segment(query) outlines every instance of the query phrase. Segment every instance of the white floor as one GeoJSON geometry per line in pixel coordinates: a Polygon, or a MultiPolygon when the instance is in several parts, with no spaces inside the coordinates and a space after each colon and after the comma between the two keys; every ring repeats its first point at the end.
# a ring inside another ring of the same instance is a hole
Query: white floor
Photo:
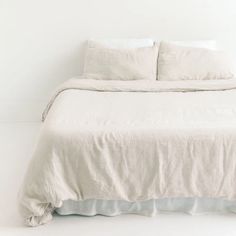
{"type": "Polygon", "coordinates": [[[40,123],[0,123],[0,156],[1,160],[0,169],[0,236],[11,235],[21,235],[25,236],[30,235],[74,235],[89,236],[93,235],[100,236],[106,236],[145,235],[178,236],[212,235],[216,236],[221,235],[221,236],[236,235],[236,215],[218,215],[196,216],[191,216],[183,214],[163,214],[153,218],[133,215],[126,215],[115,217],[104,217],[100,216],[92,217],[66,216],[67,217],[55,216],[52,222],[46,225],[34,228],[29,228],[24,226],[18,213],[16,203],[17,193],[32,152],[34,144],[36,141],[38,132],[40,127],[40,123]]]}

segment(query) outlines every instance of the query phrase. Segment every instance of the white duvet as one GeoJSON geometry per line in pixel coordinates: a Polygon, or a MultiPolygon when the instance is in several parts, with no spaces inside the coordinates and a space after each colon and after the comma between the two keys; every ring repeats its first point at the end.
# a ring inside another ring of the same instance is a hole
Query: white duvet
{"type": "Polygon", "coordinates": [[[39,140],[19,195],[20,205],[20,210],[27,223],[33,226],[51,221],[53,210],[61,206],[64,200],[79,200],[94,199],[136,201],[167,198],[188,197],[221,198],[231,200],[236,200],[236,80],[200,81],[178,81],[174,82],[148,81],[99,81],[81,78],[68,80],[57,89],[43,115],[44,123],[41,131],[39,140]]]}

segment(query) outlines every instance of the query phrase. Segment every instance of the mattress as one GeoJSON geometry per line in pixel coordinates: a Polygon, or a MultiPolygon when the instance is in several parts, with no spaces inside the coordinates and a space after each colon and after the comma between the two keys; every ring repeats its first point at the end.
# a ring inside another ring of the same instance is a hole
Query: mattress
{"type": "MultiPolygon", "coordinates": [[[[102,214],[100,210],[103,205],[103,214],[114,215],[118,212],[130,213],[135,212],[141,214],[149,209],[150,214],[169,208],[168,202],[173,201],[177,205],[181,203],[181,198],[188,205],[198,201],[201,206],[210,206],[209,200],[213,201],[213,208],[205,211],[217,209],[234,211],[236,191],[235,183],[236,175],[236,80],[163,82],[157,81],[99,81],[81,78],[76,78],[68,81],[57,88],[43,114],[43,123],[38,142],[19,194],[19,200],[20,212],[28,225],[35,226],[49,222],[54,211],[63,214],[70,212],[80,214],[102,214]],[[96,207],[93,212],[90,207],[84,212],[79,210],[85,206],[96,207]]],[[[185,204],[179,208],[184,210],[185,204]]],[[[169,209],[179,209],[172,206],[169,209]]]]}

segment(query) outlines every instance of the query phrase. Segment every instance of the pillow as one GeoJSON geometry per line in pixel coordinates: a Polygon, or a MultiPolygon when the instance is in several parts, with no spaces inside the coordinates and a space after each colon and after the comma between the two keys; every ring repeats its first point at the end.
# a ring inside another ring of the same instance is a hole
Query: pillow
{"type": "Polygon", "coordinates": [[[156,80],[157,59],[158,53],[158,46],[154,45],[153,47],[147,47],[132,49],[122,49],[100,48],[88,48],[84,66],[84,76],[88,78],[94,79],[111,80],[156,80]]]}
{"type": "Polygon", "coordinates": [[[97,40],[90,39],[92,40],[88,40],[88,47],[91,48],[91,47],[94,48],[102,47],[118,49],[124,48],[123,49],[133,48],[148,47],[152,47],[154,43],[155,42],[151,39],[95,39],[97,40]]]}
{"type": "Polygon", "coordinates": [[[232,61],[229,56],[225,53],[221,51],[198,48],[184,47],[165,42],[161,42],[159,50],[158,63],[158,80],[201,80],[224,79],[229,79],[233,78],[235,74],[235,70],[232,61]]]}

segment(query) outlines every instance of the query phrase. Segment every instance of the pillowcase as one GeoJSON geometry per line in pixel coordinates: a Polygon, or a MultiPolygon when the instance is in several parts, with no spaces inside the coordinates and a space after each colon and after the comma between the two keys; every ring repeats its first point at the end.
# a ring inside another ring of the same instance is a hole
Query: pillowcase
{"type": "Polygon", "coordinates": [[[154,45],[154,41],[151,39],[146,38],[142,39],[94,39],[88,40],[88,44],[87,44],[89,48],[98,48],[103,47],[117,49],[125,49],[134,48],[147,47],[151,47],[154,45]]]}
{"type": "Polygon", "coordinates": [[[159,50],[158,63],[158,80],[203,80],[230,79],[234,77],[235,73],[235,68],[230,57],[225,53],[221,51],[198,48],[184,47],[165,42],[161,42],[159,50]]]}
{"type": "Polygon", "coordinates": [[[157,59],[158,53],[158,46],[154,45],[153,47],[147,47],[132,49],[124,49],[98,48],[88,48],[84,66],[84,76],[88,78],[94,79],[107,80],[156,80],[157,59]]]}

